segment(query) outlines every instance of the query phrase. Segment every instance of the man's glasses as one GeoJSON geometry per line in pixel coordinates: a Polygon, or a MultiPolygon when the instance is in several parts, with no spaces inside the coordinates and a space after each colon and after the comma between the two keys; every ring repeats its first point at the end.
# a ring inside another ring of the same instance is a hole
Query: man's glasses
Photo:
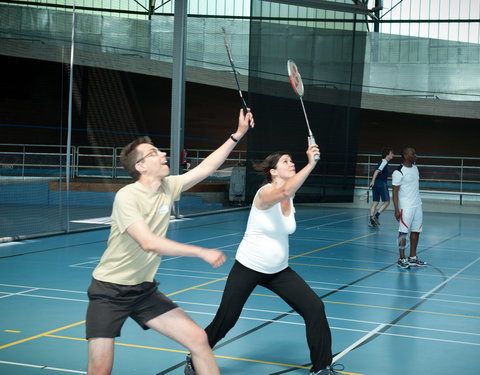
{"type": "Polygon", "coordinates": [[[153,149],[141,158],[136,161],[136,163],[139,163],[145,160],[146,158],[159,155],[160,153],[160,151],[156,148],[153,149]]]}

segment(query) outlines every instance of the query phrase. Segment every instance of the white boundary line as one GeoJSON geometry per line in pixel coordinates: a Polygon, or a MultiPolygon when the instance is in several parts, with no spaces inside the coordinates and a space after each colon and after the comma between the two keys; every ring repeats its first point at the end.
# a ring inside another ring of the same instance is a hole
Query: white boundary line
{"type": "MultiPolygon", "coordinates": [[[[337,361],[344,356],[364,342],[384,328],[388,326],[387,324],[380,324],[375,328],[364,336],[346,348],[338,354],[333,358],[332,363],[337,361]]],[[[454,274],[444,281],[436,286],[419,298],[426,299],[430,295],[454,278],[462,272],[480,260],[480,257],[479,257],[473,261],[454,274]]],[[[480,345],[479,343],[475,345],[480,345]]]]}
{"type": "MultiPolygon", "coordinates": [[[[343,351],[334,358],[334,362],[347,353],[347,349],[350,351],[361,342],[377,333],[381,335],[427,340],[468,345],[480,346],[480,343],[455,340],[434,338],[422,336],[409,335],[386,332],[382,332],[378,333],[381,329],[390,326],[399,328],[437,332],[459,335],[480,336],[480,333],[467,332],[439,329],[425,327],[380,323],[372,321],[368,321],[351,319],[332,317],[328,317],[329,320],[333,320],[365,324],[377,324],[376,328],[370,332],[360,329],[331,326],[332,330],[341,330],[345,331],[367,333],[366,335],[343,351]]],[[[302,322],[298,322],[275,320],[251,317],[241,316],[240,319],[245,320],[267,322],[278,324],[285,324],[301,326],[306,325],[302,322]]],[[[73,299],[57,297],[24,294],[28,291],[24,291],[24,292],[12,294],[27,297],[43,298],[87,303],[88,300],[73,299]]],[[[297,313],[287,313],[281,311],[247,308],[243,308],[246,311],[265,313],[285,314],[300,318],[297,313]]],[[[175,303],[210,307],[217,308],[218,304],[211,304],[176,300],[175,303]]],[[[214,316],[214,313],[204,312],[193,310],[185,310],[187,313],[214,316]]],[[[435,289],[442,287],[440,285],[423,295],[424,298],[429,293],[433,293],[435,289]]],[[[56,368],[41,367],[44,369],[58,370],[56,368]]],[[[29,291],[39,290],[42,288],[31,288],[29,291]]],[[[65,369],[58,369],[60,371],[75,372],[65,369]]],[[[471,265],[480,259],[479,257],[476,261],[471,263],[471,265]]],[[[31,367],[36,367],[36,365],[31,365],[31,367]]],[[[0,363],[10,363],[4,362],[0,361],[0,363]]],[[[50,290],[58,290],[56,289],[47,289],[50,290]]]]}
{"type": "Polygon", "coordinates": [[[60,368],[50,367],[41,365],[37,365],[24,363],[13,362],[0,360],[0,364],[12,365],[26,367],[35,368],[43,370],[49,370],[62,372],[73,373],[82,374],[86,374],[86,372],[84,371],[75,370],[60,368]]]}
{"type": "Polygon", "coordinates": [[[38,288],[31,288],[31,289],[23,291],[22,291],[15,293],[5,293],[5,295],[0,296],[0,298],[5,298],[13,296],[23,295],[23,294],[38,290],[41,290],[38,288]]]}
{"type": "MultiPolygon", "coordinates": [[[[380,335],[389,336],[410,338],[415,339],[419,339],[431,341],[435,341],[451,343],[467,345],[480,346],[480,343],[455,340],[443,339],[420,336],[400,334],[393,333],[381,332],[380,335]]],[[[267,322],[277,324],[285,324],[290,325],[305,326],[305,323],[301,322],[296,322],[266,319],[250,317],[240,316],[239,320],[247,320],[254,321],[267,322]]],[[[360,329],[348,328],[331,326],[330,328],[333,330],[340,330],[344,331],[365,333],[369,331],[360,329]]],[[[190,314],[196,314],[214,316],[216,313],[201,312],[189,310],[183,310],[190,314]]],[[[332,363],[339,359],[339,354],[333,359],[332,363]]],[[[390,324],[383,324],[380,326],[387,326],[390,324]]]]}
{"type": "Polygon", "coordinates": [[[365,219],[366,221],[366,217],[364,213],[363,215],[349,218],[347,219],[339,220],[332,222],[321,224],[316,225],[311,227],[303,228],[301,229],[307,230],[316,229],[324,226],[337,224],[342,222],[358,220],[359,219],[365,219]]]}

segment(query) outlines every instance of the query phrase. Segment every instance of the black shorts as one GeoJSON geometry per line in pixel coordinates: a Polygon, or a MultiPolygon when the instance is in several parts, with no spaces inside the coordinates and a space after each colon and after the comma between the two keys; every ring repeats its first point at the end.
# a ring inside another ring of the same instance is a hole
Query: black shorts
{"type": "Polygon", "coordinates": [[[93,278],[88,291],[89,303],[87,311],[86,322],[86,338],[100,337],[109,338],[119,337],[125,320],[129,317],[133,318],[144,330],[149,328],[144,324],[154,318],[178,307],[174,302],[157,290],[158,282],[146,282],[136,285],[121,285],[97,280],[93,278]]]}
{"type": "Polygon", "coordinates": [[[378,182],[376,181],[372,189],[372,201],[375,202],[379,202],[381,198],[382,202],[389,202],[390,200],[390,196],[387,184],[387,182],[385,181],[378,182]]]}

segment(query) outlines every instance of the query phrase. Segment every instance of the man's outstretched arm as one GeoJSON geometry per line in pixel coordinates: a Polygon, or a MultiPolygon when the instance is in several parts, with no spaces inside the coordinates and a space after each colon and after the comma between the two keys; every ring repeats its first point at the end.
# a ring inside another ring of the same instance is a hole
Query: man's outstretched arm
{"type": "MultiPolygon", "coordinates": [[[[223,145],[213,152],[196,167],[184,174],[184,185],[181,191],[186,191],[212,174],[222,165],[237,143],[229,137],[223,145]]],[[[250,127],[254,127],[254,123],[253,116],[249,109],[245,115],[243,109],[241,109],[238,120],[238,127],[235,133],[231,134],[238,142],[246,133],[250,127]]]]}

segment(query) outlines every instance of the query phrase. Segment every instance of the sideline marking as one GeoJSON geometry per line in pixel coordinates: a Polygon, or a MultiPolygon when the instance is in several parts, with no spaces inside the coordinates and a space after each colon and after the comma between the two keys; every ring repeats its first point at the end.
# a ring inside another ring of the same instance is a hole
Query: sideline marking
{"type": "MultiPolygon", "coordinates": [[[[380,324],[375,328],[367,334],[346,348],[341,352],[334,357],[332,362],[336,361],[365,342],[380,331],[390,325],[388,324],[380,324]]],[[[479,257],[473,261],[442,282],[420,297],[420,299],[425,300],[428,296],[432,294],[458,275],[474,264],[480,260],[480,257],[479,257]]],[[[447,315],[443,313],[438,313],[436,314],[447,315]]],[[[473,316],[469,316],[475,318],[480,318],[473,316]]],[[[414,312],[418,310],[411,310],[414,312]]],[[[406,309],[406,311],[411,311],[407,309],[406,309]]]]}
{"type": "Polygon", "coordinates": [[[364,238],[374,235],[376,235],[380,232],[374,232],[368,234],[351,239],[340,242],[326,246],[321,248],[296,255],[290,257],[289,260],[293,259],[310,254],[323,250],[337,246],[364,238]]]}

